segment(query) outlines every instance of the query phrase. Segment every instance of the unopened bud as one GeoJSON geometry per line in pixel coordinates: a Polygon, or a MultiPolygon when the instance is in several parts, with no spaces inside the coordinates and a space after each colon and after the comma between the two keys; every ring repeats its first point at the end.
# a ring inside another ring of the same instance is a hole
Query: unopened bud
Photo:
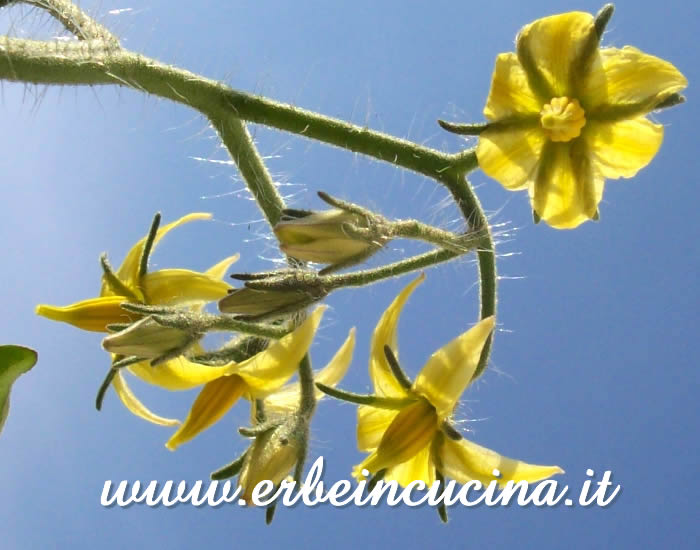
{"type": "Polygon", "coordinates": [[[374,231],[366,231],[367,235],[360,235],[358,231],[351,232],[350,228],[361,230],[372,230],[375,226],[367,216],[338,209],[333,209],[321,212],[314,212],[304,216],[280,221],[273,229],[280,243],[281,250],[286,254],[300,260],[324,264],[339,264],[360,256],[367,255],[377,250],[386,241],[374,231]]]}
{"type": "Polygon", "coordinates": [[[287,422],[276,428],[264,432],[258,435],[246,455],[245,461],[239,479],[239,484],[242,489],[242,498],[249,504],[253,504],[252,497],[254,487],[265,480],[269,480],[276,486],[288,475],[297,461],[306,436],[304,429],[296,418],[292,418],[287,422]]]}
{"type": "Polygon", "coordinates": [[[327,292],[320,288],[306,289],[261,290],[244,287],[233,291],[227,296],[219,301],[219,310],[223,313],[228,313],[249,316],[259,318],[289,314],[304,308],[325,296],[327,292]]]}
{"type": "Polygon", "coordinates": [[[126,329],[106,337],[102,342],[103,348],[112,353],[128,356],[135,356],[152,359],[164,356],[178,350],[182,350],[196,339],[187,331],[177,328],[162,326],[151,317],[146,317],[130,326],[126,329]]]}

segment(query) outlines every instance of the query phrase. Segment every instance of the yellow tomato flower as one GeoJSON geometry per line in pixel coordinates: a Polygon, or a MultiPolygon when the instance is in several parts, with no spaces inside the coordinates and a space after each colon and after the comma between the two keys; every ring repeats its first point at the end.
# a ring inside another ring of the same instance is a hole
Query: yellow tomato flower
{"type": "MultiPolygon", "coordinates": [[[[62,307],[41,304],[37,306],[36,313],[53,320],[70,323],[84,330],[102,332],[106,332],[106,326],[110,324],[126,323],[137,320],[138,316],[121,309],[120,303],[134,301],[134,297],[143,303],[153,305],[167,305],[172,306],[203,303],[219,299],[227,294],[231,286],[220,280],[230,265],[238,259],[238,255],[227,258],[204,273],[181,269],[167,269],[141,274],[140,269],[141,258],[146,242],[146,236],[131,248],[115,275],[131,296],[121,293],[110,286],[104,275],[99,296],[62,307]]],[[[194,213],[183,217],[159,229],[153,243],[153,249],[163,237],[174,228],[191,221],[210,219],[212,214],[194,213]]]]}
{"type": "Polygon", "coordinates": [[[400,409],[388,409],[365,405],[359,406],[357,436],[360,450],[370,452],[369,456],[355,468],[354,475],[361,479],[363,468],[373,474],[385,469],[384,480],[395,480],[404,487],[414,480],[420,480],[429,486],[436,480],[438,473],[462,483],[475,479],[487,485],[494,478],[492,471],[497,468],[501,474],[497,482],[504,484],[511,480],[533,482],[564,472],[557,466],[539,466],[504,457],[495,452],[463,439],[456,441],[444,435],[443,425],[450,417],[461,395],[469,384],[478,364],[482,349],[494,326],[494,317],[484,319],[437,351],[431,356],[410,388],[406,388],[394,377],[384,352],[385,345],[395,350],[397,326],[400,313],[412,292],[425,277],[421,276],[406,287],[384,313],[375,329],[371,345],[369,371],[377,396],[407,400],[400,409]]]}
{"type": "MultiPolygon", "coordinates": [[[[292,332],[272,343],[263,351],[240,363],[233,362],[219,367],[209,367],[190,362],[183,358],[177,358],[167,367],[172,389],[182,389],[204,384],[203,388],[193,404],[187,417],[182,425],[166,444],[167,449],[174,450],[180,445],[188,441],[218,421],[235,403],[242,396],[250,400],[263,398],[280,389],[297,370],[300,362],[310,347],[326,306],[319,306],[303,323],[292,332]]],[[[159,371],[161,366],[155,367],[145,366],[153,372],[159,371]]],[[[161,386],[164,380],[163,375],[159,375],[158,382],[161,386]]]]}
{"type": "MultiPolygon", "coordinates": [[[[137,300],[145,304],[174,306],[185,305],[200,307],[206,302],[221,299],[232,287],[221,280],[229,267],[238,259],[237,255],[226,258],[203,273],[182,269],[165,269],[141,274],[141,260],[148,237],[144,237],[130,249],[121,265],[114,273],[124,289],[120,294],[103,275],[100,296],[62,307],[43,305],[37,306],[36,313],[53,320],[69,323],[84,330],[106,332],[106,325],[137,321],[139,316],[121,309],[120,303],[137,300]]],[[[164,363],[155,368],[147,362],[131,365],[128,369],[134,374],[151,383],[170,389],[185,389],[199,385],[192,382],[193,373],[209,369],[180,357],[164,363]]],[[[120,399],[131,412],[153,423],[169,426],[180,424],[177,420],[160,417],[147,409],[130,391],[120,370],[113,379],[113,386],[120,399]]],[[[191,221],[211,219],[211,213],[192,213],[158,229],[152,244],[153,248],[173,229],[191,221]]]]}
{"type": "Polygon", "coordinates": [[[484,112],[489,123],[480,136],[476,153],[481,169],[509,190],[528,189],[534,214],[556,228],[573,228],[590,219],[597,219],[605,178],[630,178],[651,161],[662,143],[664,126],[653,123],[644,116],[662,104],[687,86],[687,80],[672,64],[631,47],[598,49],[599,34],[594,17],[589,13],[571,12],[539,19],[523,28],[517,37],[517,53],[503,53],[497,57],[490,90],[484,112]]]}

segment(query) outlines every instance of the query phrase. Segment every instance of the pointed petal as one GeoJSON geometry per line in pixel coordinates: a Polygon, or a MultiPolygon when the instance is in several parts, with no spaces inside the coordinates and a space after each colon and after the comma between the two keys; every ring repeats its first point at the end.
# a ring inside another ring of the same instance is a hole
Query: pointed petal
{"type": "MultiPolygon", "coordinates": [[[[539,19],[523,28],[517,39],[521,62],[528,67],[523,57],[532,60],[538,72],[546,83],[553,97],[569,96],[575,97],[571,85],[573,72],[591,34],[594,30],[594,19],[591,14],[582,12],[569,12],[539,19]]],[[[528,75],[532,84],[534,75],[528,75]]]]}
{"type": "Polygon", "coordinates": [[[262,398],[278,389],[297,371],[299,363],[310,347],[326,306],[318,306],[303,323],[292,332],[271,344],[267,349],[236,365],[231,365],[228,371],[232,374],[236,374],[246,381],[251,398],[262,398]]]}
{"type": "Polygon", "coordinates": [[[530,464],[502,456],[491,450],[464,439],[458,441],[454,441],[448,438],[444,438],[441,455],[442,467],[443,474],[447,477],[454,479],[460,484],[464,484],[472,480],[477,480],[486,485],[496,478],[492,475],[493,469],[498,469],[501,474],[498,484],[502,486],[509,481],[524,481],[531,483],[548,478],[556,474],[564,473],[562,469],[557,466],[545,466],[530,464]]]}
{"type": "Polygon", "coordinates": [[[141,280],[142,288],[148,304],[156,305],[167,305],[174,306],[218,300],[227,295],[231,287],[228,283],[201,273],[184,269],[165,269],[147,273],[141,280]]]}
{"type": "Polygon", "coordinates": [[[529,128],[515,129],[498,129],[486,130],[480,135],[476,153],[480,168],[489,176],[496,180],[509,190],[517,190],[525,188],[533,178],[546,137],[540,127],[537,125],[529,128]]]}
{"type": "Polygon", "coordinates": [[[687,85],[687,80],[672,64],[659,58],[644,53],[634,47],[626,46],[622,49],[614,48],[601,49],[595,60],[583,90],[582,99],[589,109],[606,104],[617,105],[624,104],[647,103],[654,104],[673,93],[683,90],[687,85]]]}
{"type": "Polygon", "coordinates": [[[422,481],[426,484],[426,488],[429,488],[435,480],[435,466],[431,457],[431,446],[430,441],[425,447],[408,460],[389,469],[383,478],[385,481],[396,480],[400,486],[405,487],[410,483],[414,481],[422,481]]]}
{"type": "MultiPolygon", "coordinates": [[[[144,237],[135,244],[127,254],[116,274],[129,288],[139,288],[138,280],[141,256],[145,245],[146,237],[144,237]]],[[[192,221],[210,219],[213,215],[206,213],[193,213],[182,217],[175,221],[160,228],[157,233],[153,246],[154,249],[163,237],[173,229],[179,226],[192,221]]],[[[102,296],[112,295],[111,290],[103,282],[101,293],[102,296]]]]}
{"type": "Polygon", "coordinates": [[[151,423],[163,426],[176,426],[180,424],[178,420],[161,417],[155,414],[145,407],[134,395],[129,388],[121,372],[118,371],[112,382],[112,384],[119,398],[128,410],[137,416],[151,423]]]}
{"type": "Polygon", "coordinates": [[[139,315],[127,312],[119,306],[128,299],[120,296],[110,296],[84,300],[64,307],[53,306],[42,304],[37,306],[35,312],[39,315],[55,321],[66,322],[86,331],[107,332],[106,325],[120,323],[129,323],[138,319],[139,315]]]}
{"type": "MultiPolygon", "coordinates": [[[[314,375],[314,381],[334,388],[342,379],[351,363],[355,344],[355,329],[352,327],[347,338],[331,360],[323,369],[314,375]]],[[[296,409],[300,403],[300,388],[299,381],[285,386],[265,399],[265,411],[269,414],[286,414],[296,409]]],[[[321,400],[325,394],[317,389],[315,393],[317,401],[321,400]]]]}
{"type": "Polygon", "coordinates": [[[383,409],[365,405],[358,406],[358,417],[357,430],[358,448],[362,451],[371,451],[377,448],[384,434],[400,411],[398,410],[383,409]]]}
{"type": "Polygon", "coordinates": [[[166,447],[170,450],[174,450],[180,445],[188,441],[217,422],[230,409],[246,390],[246,385],[240,377],[235,376],[222,377],[206,384],[197,397],[187,417],[181,426],[166,443],[166,447]]]}
{"type": "Polygon", "coordinates": [[[643,117],[638,117],[633,119],[610,123],[595,123],[591,124],[585,135],[595,168],[604,178],[629,178],[635,176],[639,170],[648,164],[656,154],[662,143],[664,130],[662,125],[655,124],[643,117]]]}
{"type": "Polygon", "coordinates": [[[231,265],[238,261],[241,255],[237,253],[224,259],[208,269],[205,273],[208,277],[215,279],[223,279],[231,265]]]}
{"type": "Polygon", "coordinates": [[[396,344],[397,328],[400,313],[408,299],[417,286],[425,279],[426,275],[422,274],[406,286],[394,300],[383,314],[375,328],[372,339],[370,350],[369,371],[376,393],[381,396],[394,397],[405,397],[407,393],[394,377],[385,356],[384,349],[385,344],[391,347],[398,359],[398,352],[396,344]]]}
{"type": "Polygon", "coordinates": [[[535,180],[530,189],[530,197],[533,208],[541,218],[553,227],[563,229],[573,228],[594,217],[603,194],[604,178],[593,170],[590,157],[585,140],[578,139],[564,143],[549,143],[545,146],[535,180]]]}
{"type": "Polygon", "coordinates": [[[539,114],[543,104],[530,87],[527,75],[517,58],[516,54],[510,52],[497,55],[491,85],[484,112],[485,117],[490,121],[497,121],[502,119],[527,115],[539,114]]]}
{"type": "Polygon", "coordinates": [[[439,419],[444,419],[450,415],[455,405],[471,380],[478,364],[484,344],[492,332],[495,321],[493,315],[481,321],[471,328],[434,353],[420,372],[414,384],[415,391],[427,398],[436,409],[439,419]]]}
{"type": "Polygon", "coordinates": [[[131,373],[148,383],[172,391],[187,390],[207,383],[229,374],[232,369],[232,364],[217,367],[204,365],[190,361],[184,357],[180,356],[155,366],[151,366],[149,362],[145,361],[128,366],[131,373]]]}

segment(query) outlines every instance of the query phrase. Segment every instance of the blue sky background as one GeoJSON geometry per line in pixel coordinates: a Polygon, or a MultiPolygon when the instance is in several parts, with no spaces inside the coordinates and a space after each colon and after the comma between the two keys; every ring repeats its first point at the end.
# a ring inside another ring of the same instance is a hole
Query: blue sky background
{"type": "MultiPolygon", "coordinates": [[[[190,224],[170,235],[156,251],[152,266],[204,269],[229,254],[241,252],[237,270],[270,269],[281,256],[233,167],[195,159],[227,160],[225,153],[201,116],[183,107],[120,88],[48,88],[2,83],[0,158],[2,342],[31,345],[41,353],[38,365],[15,385],[11,413],[0,441],[0,529],[3,548],[278,547],[489,548],[692,548],[698,537],[698,285],[698,105],[696,99],[699,8],[691,2],[620,2],[603,44],[632,45],[672,62],[689,78],[688,104],[654,116],[667,127],[664,145],[654,161],[633,180],[608,181],[599,222],[568,232],[532,225],[526,193],[509,193],[477,170],[471,179],[499,234],[500,324],[490,369],[465,395],[458,414],[471,439],[511,457],[564,467],[566,475],[556,478],[577,492],[588,468],[611,471],[623,491],[609,508],[451,508],[451,523],[443,527],[433,509],[333,507],[278,509],[273,526],[265,527],[263,511],[238,508],[101,508],[99,499],[104,480],[197,480],[236,457],[245,446],[233,430],[247,422],[247,408],[241,402],[222,422],[173,454],[163,447],[171,429],[153,426],[129,414],[111,391],[100,414],[94,410],[94,396],[109,364],[98,336],[34,316],[36,303],[66,304],[95,295],[99,287],[98,255],[106,250],[115,264],[145,232],[156,210],[168,221],[192,211],[212,211],[216,221],[190,224]]],[[[109,13],[132,5],[105,1],[82,3],[121,38],[123,46],[234,86],[453,152],[474,144],[440,131],[434,120],[480,121],[496,54],[511,50],[517,29],[538,17],[574,9],[596,12],[598,2],[369,2],[219,2],[179,3],[151,0],[119,13],[109,13]]],[[[256,140],[290,205],[319,208],[318,189],[370,206],[391,217],[417,217],[445,228],[460,229],[459,215],[433,181],[322,145],[253,125],[256,140]]],[[[414,376],[430,354],[477,319],[477,276],[473,257],[431,270],[402,315],[399,346],[404,367],[414,376]]],[[[316,367],[328,361],[352,326],[359,328],[355,360],[342,386],[353,391],[368,391],[367,358],[370,334],[383,310],[409,278],[334,294],[312,352],[316,367]]],[[[314,420],[310,460],[325,456],[327,482],[345,478],[362,457],[355,446],[355,408],[324,399],[314,420]]],[[[167,393],[134,381],[132,388],[155,412],[183,418],[197,392],[167,393]]],[[[0,11],[2,26],[16,35],[50,36],[55,30],[40,13],[17,9],[0,11]]],[[[375,261],[392,261],[414,246],[397,241],[375,261]]]]}

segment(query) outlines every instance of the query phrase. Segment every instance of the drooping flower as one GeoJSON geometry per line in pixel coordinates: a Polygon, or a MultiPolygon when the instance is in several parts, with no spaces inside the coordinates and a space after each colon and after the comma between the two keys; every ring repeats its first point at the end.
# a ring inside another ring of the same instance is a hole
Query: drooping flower
{"type": "MultiPolygon", "coordinates": [[[[308,440],[309,416],[300,414],[301,396],[300,383],[289,383],[279,390],[265,398],[263,402],[266,421],[274,427],[258,435],[246,454],[241,465],[239,484],[242,489],[242,497],[247,503],[252,504],[252,491],[262,480],[269,480],[276,486],[286,477],[297,462],[305,457],[308,440]]],[[[351,363],[355,341],[355,330],[353,327],[345,341],[328,364],[314,376],[314,380],[332,388],[342,379],[351,363]]],[[[325,394],[316,389],[316,401],[322,399],[325,394]]],[[[252,416],[256,416],[256,408],[252,407],[252,416]]]]}
{"type": "MultiPolygon", "coordinates": [[[[509,190],[528,190],[536,220],[543,219],[554,228],[573,228],[590,219],[597,219],[605,178],[630,178],[651,161],[662,143],[664,126],[652,122],[644,116],[657,108],[682,100],[677,94],[688,85],[685,77],[670,63],[628,46],[621,48],[597,48],[605,24],[588,13],[571,12],[538,19],[522,29],[517,38],[517,53],[503,53],[497,57],[490,90],[484,112],[489,123],[480,135],[476,153],[481,169],[509,190]]],[[[607,6],[600,12],[609,18],[613,6],[607,6]]]]}
{"type": "MultiPolygon", "coordinates": [[[[263,351],[240,363],[232,362],[219,367],[200,365],[178,357],[169,365],[167,374],[170,378],[169,389],[181,389],[205,384],[194,402],[186,419],[165,445],[168,449],[174,450],[217,422],[242,396],[250,400],[262,399],[281,388],[297,370],[300,362],[309,349],[326,306],[318,306],[300,326],[290,333],[272,343],[263,351]]],[[[156,383],[163,386],[164,375],[160,375],[156,383]]],[[[156,371],[161,367],[149,367],[152,371],[156,371]]],[[[141,369],[141,377],[145,374],[141,369]]]]}
{"type": "MultiPolygon", "coordinates": [[[[103,276],[99,296],[63,307],[40,305],[35,309],[38,314],[53,320],[65,322],[87,331],[106,332],[106,327],[111,324],[129,323],[138,320],[139,316],[120,308],[121,303],[135,301],[150,305],[185,306],[200,307],[207,302],[220,299],[232,288],[221,280],[230,265],[238,259],[238,255],[230,256],[203,273],[182,269],[164,269],[152,272],[143,272],[142,257],[147,244],[148,236],[138,241],[129,251],[121,265],[113,274],[116,280],[103,276]]],[[[190,380],[192,373],[208,368],[189,361],[182,356],[168,361],[155,368],[146,362],[131,365],[128,370],[146,381],[162,387],[184,389],[196,386],[190,380]]],[[[147,409],[134,395],[129,388],[120,369],[114,377],[112,384],[121,401],[132,413],[156,424],[170,426],[180,424],[177,420],[160,417],[147,409]]],[[[211,215],[206,213],[192,213],[158,229],[153,238],[151,250],[173,229],[191,221],[211,219],[211,215]]]]}
{"type": "Polygon", "coordinates": [[[511,459],[464,439],[456,440],[446,435],[445,428],[461,395],[469,384],[478,364],[482,349],[494,326],[494,317],[484,319],[437,351],[432,355],[410,387],[406,387],[394,376],[385,352],[385,345],[396,351],[396,334],[399,315],[410,295],[425,277],[421,276],[406,287],[384,313],[375,329],[371,345],[369,370],[376,396],[405,401],[399,408],[388,409],[367,405],[359,406],[357,436],[360,450],[370,452],[369,456],[355,468],[354,475],[360,479],[364,468],[372,475],[384,470],[383,480],[396,480],[402,487],[418,479],[429,486],[440,476],[449,477],[460,483],[476,480],[486,484],[495,479],[502,485],[511,480],[533,482],[547,478],[562,471],[559,467],[534,465],[511,459]],[[497,468],[501,475],[497,478],[492,474],[497,468]]]}
{"type": "MultiPolygon", "coordinates": [[[[122,287],[114,288],[107,277],[103,275],[101,288],[99,296],[61,307],[42,304],[37,306],[36,313],[52,320],[68,323],[87,331],[107,332],[106,325],[128,323],[136,320],[135,315],[122,309],[119,304],[130,301],[137,301],[145,304],[174,306],[203,303],[219,299],[227,294],[232,287],[221,280],[228,267],[238,259],[238,254],[227,258],[203,273],[182,269],[165,269],[141,274],[141,258],[146,242],[146,236],[131,248],[118,270],[114,273],[122,287]]],[[[194,213],[183,217],[159,229],[153,241],[153,249],[163,237],[174,228],[191,221],[209,219],[212,215],[204,213],[194,213]]]]}

